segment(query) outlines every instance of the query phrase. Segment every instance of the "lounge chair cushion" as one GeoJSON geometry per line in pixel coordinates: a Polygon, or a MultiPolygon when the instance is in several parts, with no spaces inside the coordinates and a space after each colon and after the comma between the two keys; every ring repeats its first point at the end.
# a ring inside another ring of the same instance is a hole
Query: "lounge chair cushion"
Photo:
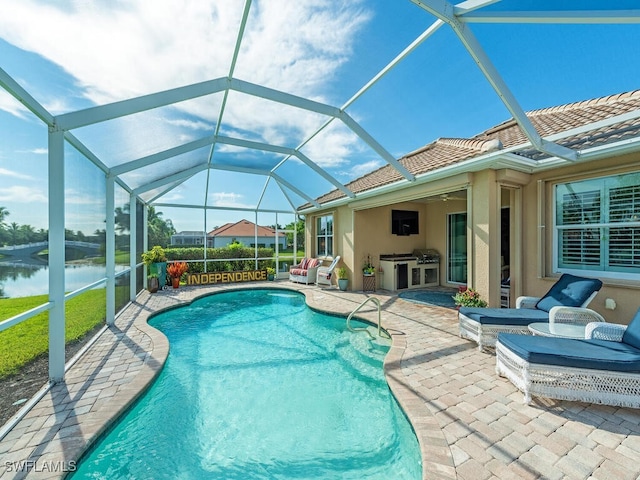
{"type": "Polygon", "coordinates": [[[627,327],[624,333],[622,338],[622,342],[626,343],[640,349],[640,309],[639,309],[630,323],[627,327]]]}
{"type": "Polygon", "coordinates": [[[595,291],[599,291],[602,285],[601,280],[574,276],[570,274],[563,274],[560,278],[545,295],[536,303],[536,308],[548,312],[555,306],[559,306],[580,307],[595,291]]]}
{"type": "Polygon", "coordinates": [[[603,340],[582,340],[552,337],[534,336],[500,333],[498,337],[498,342],[529,363],[538,364],[611,371],[632,372],[640,372],[640,349],[626,343],[603,340]]]}
{"type": "Polygon", "coordinates": [[[298,275],[307,276],[308,272],[308,270],[307,269],[297,268],[290,268],[290,274],[294,275],[298,275]]]}
{"type": "Polygon", "coordinates": [[[459,313],[483,325],[509,325],[526,326],[534,322],[548,321],[549,317],[548,313],[544,311],[536,309],[495,308],[467,307],[460,307],[459,313]]]}

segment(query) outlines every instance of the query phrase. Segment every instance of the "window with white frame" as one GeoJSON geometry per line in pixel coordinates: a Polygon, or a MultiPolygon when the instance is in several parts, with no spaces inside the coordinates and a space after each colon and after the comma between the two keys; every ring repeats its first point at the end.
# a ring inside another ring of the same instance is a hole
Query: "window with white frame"
{"type": "Polygon", "coordinates": [[[330,215],[320,216],[316,218],[316,255],[321,257],[326,256],[333,257],[333,216],[331,213],[330,215]]]}
{"type": "Polygon", "coordinates": [[[555,185],[555,205],[556,265],[559,270],[574,270],[591,271],[597,274],[611,272],[610,276],[618,274],[627,274],[637,278],[640,274],[640,172],[606,177],[555,185]]]}

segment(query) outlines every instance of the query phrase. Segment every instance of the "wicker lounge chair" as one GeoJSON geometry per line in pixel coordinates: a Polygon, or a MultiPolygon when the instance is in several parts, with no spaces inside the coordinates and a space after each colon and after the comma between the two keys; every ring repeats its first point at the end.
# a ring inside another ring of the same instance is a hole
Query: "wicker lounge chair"
{"type": "Polygon", "coordinates": [[[476,341],[480,350],[487,346],[494,347],[499,332],[529,334],[528,324],[532,323],[548,321],[552,314],[555,322],[576,323],[586,324],[595,320],[585,309],[601,288],[602,282],[597,279],[585,278],[567,274],[563,274],[543,298],[523,296],[517,299],[515,308],[491,308],[461,307],[458,314],[459,322],[459,333],[461,337],[476,341]],[[558,306],[569,307],[561,309],[553,308],[558,306]]]}
{"type": "Polygon", "coordinates": [[[532,396],[536,396],[628,407],[640,408],[640,309],[628,326],[595,322],[587,325],[584,340],[517,335],[500,333],[496,345],[496,370],[498,374],[507,377],[524,395],[524,402],[529,404],[532,396]]]}
{"type": "Polygon", "coordinates": [[[304,257],[299,264],[291,266],[289,270],[289,280],[293,282],[308,284],[314,284],[316,281],[318,268],[320,264],[320,260],[315,258],[310,258],[304,257]]]}
{"type": "Polygon", "coordinates": [[[333,260],[331,264],[327,267],[322,266],[318,268],[317,272],[316,285],[332,285],[332,276],[333,272],[341,257],[337,255],[333,260]]]}

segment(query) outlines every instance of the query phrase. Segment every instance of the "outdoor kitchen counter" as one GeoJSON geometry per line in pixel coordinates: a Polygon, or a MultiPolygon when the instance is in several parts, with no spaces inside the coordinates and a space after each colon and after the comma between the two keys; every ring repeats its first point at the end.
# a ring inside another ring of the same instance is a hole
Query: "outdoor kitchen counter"
{"type": "Polygon", "coordinates": [[[434,251],[428,251],[435,254],[436,258],[422,255],[423,251],[416,250],[411,254],[396,254],[380,255],[380,266],[385,273],[382,279],[382,283],[381,287],[386,290],[395,291],[406,289],[421,288],[435,286],[439,285],[439,255],[434,251]],[[417,257],[417,253],[422,254],[417,257]]]}

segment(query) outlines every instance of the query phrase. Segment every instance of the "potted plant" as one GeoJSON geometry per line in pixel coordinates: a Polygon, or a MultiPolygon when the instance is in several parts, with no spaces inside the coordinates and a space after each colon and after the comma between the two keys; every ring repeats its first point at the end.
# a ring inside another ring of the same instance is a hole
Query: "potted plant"
{"type": "Polygon", "coordinates": [[[164,250],[160,245],[156,245],[149,250],[141,254],[142,260],[148,268],[148,274],[157,274],[159,287],[160,289],[166,285],[167,265],[167,258],[164,250]]]}
{"type": "Polygon", "coordinates": [[[150,273],[147,277],[147,287],[149,292],[151,293],[155,293],[158,291],[159,287],[159,281],[158,274],[154,273],[150,273]]]}
{"type": "Polygon", "coordinates": [[[477,291],[473,289],[469,289],[465,287],[460,287],[458,293],[452,297],[457,307],[463,306],[468,307],[487,307],[487,302],[481,299],[480,295],[477,291]]]}
{"type": "Polygon", "coordinates": [[[363,266],[363,275],[367,276],[371,276],[374,275],[376,270],[370,259],[370,255],[367,255],[366,259],[363,266]]]}
{"type": "Polygon", "coordinates": [[[276,271],[274,267],[268,267],[266,268],[267,272],[268,280],[271,281],[275,280],[275,277],[276,271]]]}
{"type": "Polygon", "coordinates": [[[340,267],[336,269],[338,280],[338,285],[340,290],[342,291],[346,291],[348,284],[347,269],[344,267],[340,267]]]}
{"type": "Polygon", "coordinates": [[[167,269],[167,273],[171,276],[172,280],[172,284],[173,288],[179,288],[180,280],[181,277],[188,269],[186,262],[173,262],[168,265],[167,269]]]}

